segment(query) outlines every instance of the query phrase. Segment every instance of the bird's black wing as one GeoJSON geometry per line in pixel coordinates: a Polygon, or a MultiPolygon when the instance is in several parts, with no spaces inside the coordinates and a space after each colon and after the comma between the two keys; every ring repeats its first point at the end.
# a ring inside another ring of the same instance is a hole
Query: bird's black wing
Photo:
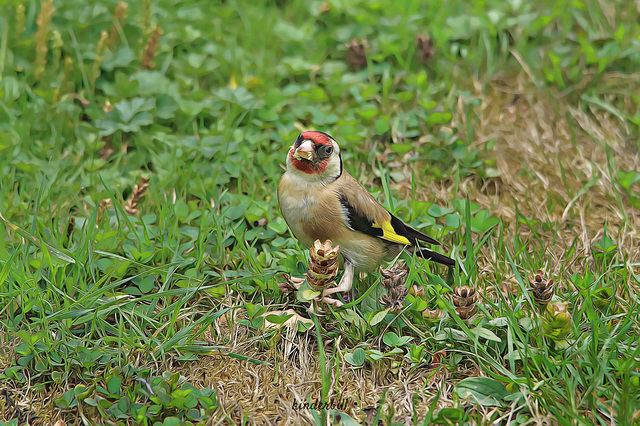
{"type": "Polygon", "coordinates": [[[346,214],[347,221],[350,228],[357,231],[389,241],[409,245],[416,245],[417,241],[422,241],[431,244],[440,245],[438,241],[416,230],[393,215],[375,201],[376,205],[380,207],[380,211],[376,212],[378,217],[374,217],[374,214],[368,215],[344,194],[339,194],[340,202],[346,214]]]}

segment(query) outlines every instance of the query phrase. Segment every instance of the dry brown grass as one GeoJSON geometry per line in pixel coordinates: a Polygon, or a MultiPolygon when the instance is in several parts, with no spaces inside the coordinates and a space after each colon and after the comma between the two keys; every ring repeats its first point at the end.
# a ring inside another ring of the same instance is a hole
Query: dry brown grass
{"type": "MultiPolygon", "coordinates": [[[[321,394],[321,375],[315,334],[313,330],[305,334],[289,333],[279,336],[275,348],[265,353],[253,347],[246,347],[246,340],[240,339],[231,350],[273,364],[270,368],[220,356],[203,358],[196,365],[192,364],[182,372],[192,383],[217,389],[219,400],[223,408],[220,418],[210,420],[208,424],[226,424],[239,423],[246,416],[250,424],[280,424],[284,425],[313,424],[313,419],[307,409],[296,409],[294,405],[318,401],[321,394]]],[[[332,380],[328,400],[335,404],[346,404],[345,412],[355,419],[365,420],[368,413],[376,410],[383,392],[387,393],[387,406],[392,403],[397,418],[409,423],[413,414],[413,398],[416,394],[419,405],[418,416],[424,417],[439,388],[445,396],[439,400],[438,407],[444,407],[451,403],[447,396],[451,394],[452,382],[449,372],[443,368],[422,368],[410,373],[410,366],[402,363],[402,356],[391,369],[392,361],[372,368],[351,369],[340,354],[340,365],[336,375],[335,364],[331,364],[332,380]]],[[[234,335],[238,337],[244,334],[240,327],[222,328],[217,327],[225,336],[234,335]]],[[[344,350],[339,341],[333,342],[326,340],[325,351],[344,350]]]]}
{"type": "MultiPolygon", "coordinates": [[[[622,210],[616,201],[614,194],[621,191],[613,182],[607,162],[606,146],[610,149],[612,156],[612,172],[638,170],[638,153],[630,142],[629,130],[611,113],[579,103],[573,104],[547,91],[538,91],[527,85],[520,77],[511,87],[503,82],[492,85],[490,90],[482,99],[482,104],[476,111],[479,121],[476,128],[474,145],[481,145],[493,138],[496,142],[494,151],[500,176],[493,183],[484,182],[480,189],[467,187],[473,199],[508,223],[515,222],[515,203],[523,215],[548,222],[559,222],[567,233],[563,236],[572,239],[576,229],[593,237],[601,233],[605,220],[618,232],[626,216],[631,234],[627,236],[636,240],[640,213],[625,203],[622,210]],[[598,175],[602,176],[584,194],[580,192],[588,182],[598,175]]],[[[464,110],[460,107],[457,117],[461,129],[466,127],[464,110]]]]}
{"type": "MultiPolygon", "coordinates": [[[[58,414],[53,401],[62,395],[63,391],[59,386],[50,386],[46,391],[42,391],[28,381],[26,386],[17,386],[12,380],[0,380],[0,421],[7,421],[18,418],[20,424],[40,424],[44,425],[53,424],[58,414]]],[[[15,348],[19,343],[18,339],[5,340],[8,332],[0,326],[0,371],[4,372],[6,368],[16,365],[15,359],[16,355],[15,348]]]]}
{"type": "MultiPolygon", "coordinates": [[[[521,76],[510,84],[500,81],[491,85],[476,112],[478,119],[474,145],[479,146],[490,140],[495,140],[496,167],[500,173],[500,177],[480,182],[470,178],[461,185],[462,196],[468,193],[470,198],[499,217],[514,231],[518,213],[527,218],[558,225],[547,232],[540,226],[534,231],[543,242],[548,258],[545,268],[550,275],[560,275],[569,283],[570,273],[581,273],[594,264],[592,246],[602,238],[606,223],[608,236],[618,243],[619,259],[628,259],[628,264],[637,264],[640,260],[640,254],[637,248],[640,241],[640,211],[631,206],[624,191],[615,182],[617,171],[639,170],[637,149],[632,145],[628,127],[613,114],[582,102],[572,103],[558,93],[536,90],[521,76]],[[575,239],[577,248],[570,256],[568,252],[575,239]]],[[[525,240],[532,237],[532,231],[525,226],[519,228],[521,238],[525,240]]],[[[457,115],[460,129],[466,127],[464,111],[460,108],[457,115]]],[[[611,76],[603,80],[611,86],[621,84],[619,76],[611,76]]],[[[482,250],[487,263],[481,263],[487,269],[494,254],[482,250]]],[[[635,108],[626,97],[619,97],[629,112],[635,108]]],[[[636,80],[628,79],[629,85],[636,80]]]]}
{"type": "MultiPolygon", "coordinates": [[[[505,221],[512,233],[517,219],[516,206],[520,215],[543,222],[560,224],[553,231],[535,230],[545,244],[548,255],[546,270],[549,275],[564,277],[565,290],[570,285],[569,274],[583,272],[588,263],[593,264],[592,245],[602,237],[606,221],[609,236],[619,243],[618,253],[630,263],[639,263],[640,211],[631,207],[614,181],[616,170],[638,170],[638,156],[629,140],[629,130],[611,113],[570,101],[566,96],[536,89],[523,75],[509,82],[496,81],[485,90],[478,85],[476,94],[482,101],[474,112],[476,117],[474,146],[479,147],[492,139],[496,141],[494,151],[499,177],[483,180],[469,178],[462,183],[458,196],[466,196],[505,221]],[[577,237],[577,250],[567,259],[567,250],[577,237]],[[610,150],[611,168],[607,162],[607,145],[610,150]],[[600,174],[591,187],[585,185],[600,174]],[[622,204],[617,204],[616,191],[622,199],[622,204]]],[[[284,338],[274,352],[263,358],[277,364],[278,370],[222,358],[203,361],[202,370],[207,376],[201,383],[218,387],[220,401],[230,419],[238,423],[245,414],[255,424],[302,424],[312,422],[308,412],[292,410],[293,402],[304,402],[307,395],[316,400],[320,394],[321,382],[315,337],[307,335],[284,338]]],[[[438,388],[443,392],[437,406],[442,407],[451,404],[453,384],[461,378],[481,374],[481,368],[468,365],[453,373],[440,369],[432,377],[423,368],[411,372],[403,365],[395,376],[387,366],[353,370],[342,360],[337,375],[333,364],[331,399],[347,399],[356,403],[347,413],[356,419],[367,420],[368,407],[376,407],[382,394],[387,391],[387,404],[392,403],[396,421],[407,423],[412,419],[412,395],[420,395],[418,418],[423,418],[438,388]]],[[[452,183],[444,183],[432,193],[422,192],[424,200],[436,198],[443,205],[454,196],[452,183]]],[[[483,248],[479,262],[484,273],[491,270],[496,255],[483,248]]],[[[454,122],[459,129],[467,129],[466,114],[461,98],[454,122]]],[[[530,411],[538,414],[533,421],[542,422],[551,420],[530,401],[530,411]]],[[[533,235],[526,225],[519,228],[521,238],[525,240],[533,235]]],[[[395,189],[406,190],[407,182],[396,183],[395,189]]],[[[257,350],[251,350],[246,354],[260,358],[257,350]]],[[[339,347],[341,342],[331,342],[339,347]]]]}
{"type": "MultiPolygon", "coordinates": [[[[484,180],[472,177],[463,181],[458,194],[452,194],[454,187],[451,182],[444,182],[437,188],[420,193],[424,200],[434,199],[443,204],[457,196],[470,198],[503,220],[513,233],[517,219],[516,208],[522,216],[543,222],[559,224],[551,230],[536,229],[548,254],[546,274],[561,277],[559,286],[571,287],[569,274],[583,271],[593,260],[592,245],[602,237],[606,222],[609,234],[619,245],[620,258],[628,259],[628,264],[639,263],[640,212],[629,205],[625,195],[613,181],[617,170],[639,170],[638,153],[629,141],[629,131],[612,113],[570,100],[569,96],[536,89],[523,75],[508,81],[495,81],[486,88],[476,85],[476,95],[482,102],[474,111],[476,120],[473,146],[480,147],[495,139],[494,151],[499,177],[484,180]],[[575,240],[577,249],[571,255],[566,252],[575,240]],[[611,153],[608,166],[607,146],[611,153]]],[[[250,424],[311,424],[312,418],[307,410],[295,410],[292,405],[320,399],[321,377],[315,332],[284,334],[262,346],[273,349],[261,350],[245,328],[235,325],[234,318],[218,319],[208,338],[215,344],[223,344],[234,352],[271,363],[271,366],[258,365],[224,356],[204,356],[195,362],[173,365],[173,371],[181,371],[191,384],[216,388],[222,410],[208,424],[241,423],[243,418],[250,424]]],[[[370,421],[383,393],[387,392],[386,405],[392,404],[396,420],[405,423],[412,422],[414,394],[418,399],[418,418],[423,418],[437,391],[441,391],[438,407],[452,405],[452,388],[460,378],[482,374],[480,367],[463,363],[455,373],[441,368],[433,372],[423,367],[413,371],[398,357],[399,365],[380,363],[372,368],[353,369],[343,360],[343,352],[349,350],[339,342],[326,340],[325,351],[336,354],[341,364],[329,366],[332,378],[329,401],[348,403],[346,412],[357,420],[370,421]]],[[[496,262],[494,253],[483,247],[479,261],[480,270],[490,275],[496,262]]],[[[472,124],[465,121],[468,114],[461,98],[453,124],[463,132],[472,124]]],[[[626,84],[613,74],[601,81],[611,87],[626,84]]],[[[532,237],[532,230],[521,225],[520,236],[524,241],[532,237]]],[[[542,412],[533,421],[549,421],[542,412]]],[[[530,412],[538,412],[535,401],[530,401],[530,412]]],[[[398,191],[407,190],[405,182],[396,184],[398,191]]],[[[620,102],[629,103],[629,99],[619,96],[620,102]]],[[[639,292],[631,282],[629,291],[639,292]]],[[[624,108],[630,112],[635,107],[627,104],[624,108]]],[[[34,399],[30,407],[37,409],[34,399]]]]}

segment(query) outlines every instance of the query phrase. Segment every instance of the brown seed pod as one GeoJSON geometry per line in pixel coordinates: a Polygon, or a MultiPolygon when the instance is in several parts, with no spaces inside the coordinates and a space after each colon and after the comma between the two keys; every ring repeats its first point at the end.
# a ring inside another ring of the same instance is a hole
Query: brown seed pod
{"type": "Polygon", "coordinates": [[[364,69],[367,65],[367,60],[365,51],[369,46],[368,40],[364,39],[360,41],[354,39],[350,42],[345,44],[347,48],[345,55],[346,61],[352,70],[356,71],[364,69]]]}
{"type": "Polygon", "coordinates": [[[454,287],[452,296],[452,300],[455,307],[455,311],[461,319],[469,319],[477,312],[478,308],[476,303],[477,299],[477,293],[472,287],[466,286],[461,286],[459,287],[454,287]]]}
{"type": "Polygon", "coordinates": [[[418,34],[415,39],[415,43],[417,48],[417,55],[420,61],[424,63],[428,62],[433,56],[433,43],[431,37],[428,35],[422,35],[418,34]]]}
{"type": "Polygon", "coordinates": [[[404,269],[398,266],[399,265],[395,265],[389,269],[380,268],[381,274],[384,278],[382,282],[383,286],[387,289],[404,285],[408,272],[404,269]]]}
{"type": "Polygon", "coordinates": [[[312,289],[317,290],[323,290],[333,283],[338,271],[339,266],[338,261],[339,246],[332,247],[330,240],[326,240],[323,245],[320,240],[316,240],[313,247],[310,248],[310,260],[308,266],[308,272],[306,273],[307,281],[312,289]]]}
{"type": "Polygon", "coordinates": [[[389,308],[393,313],[402,310],[405,298],[409,292],[409,288],[404,285],[408,274],[408,271],[396,265],[390,269],[381,268],[380,271],[383,278],[382,284],[387,289],[387,294],[380,297],[379,300],[382,306],[389,308]]]}
{"type": "Polygon", "coordinates": [[[529,280],[531,286],[530,291],[533,293],[534,301],[540,305],[545,305],[549,303],[553,297],[555,288],[554,283],[552,278],[544,278],[542,270],[538,270],[533,280],[529,280]]]}

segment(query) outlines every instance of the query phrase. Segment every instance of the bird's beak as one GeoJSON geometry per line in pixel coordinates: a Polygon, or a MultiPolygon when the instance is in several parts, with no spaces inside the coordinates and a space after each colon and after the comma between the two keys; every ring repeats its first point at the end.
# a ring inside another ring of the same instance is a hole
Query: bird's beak
{"type": "Polygon", "coordinates": [[[303,159],[309,161],[313,161],[314,150],[314,146],[311,140],[306,140],[297,148],[293,155],[293,157],[299,160],[303,159]]]}

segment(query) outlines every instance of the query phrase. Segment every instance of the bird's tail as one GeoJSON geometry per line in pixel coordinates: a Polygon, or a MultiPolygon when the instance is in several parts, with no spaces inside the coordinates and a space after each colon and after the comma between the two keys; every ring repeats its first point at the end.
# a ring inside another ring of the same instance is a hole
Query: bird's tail
{"type": "Polygon", "coordinates": [[[420,247],[416,253],[425,259],[433,261],[447,266],[452,267],[456,265],[456,261],[453,259],[442,254],[433,251],[429,249],[420,247]]]}

